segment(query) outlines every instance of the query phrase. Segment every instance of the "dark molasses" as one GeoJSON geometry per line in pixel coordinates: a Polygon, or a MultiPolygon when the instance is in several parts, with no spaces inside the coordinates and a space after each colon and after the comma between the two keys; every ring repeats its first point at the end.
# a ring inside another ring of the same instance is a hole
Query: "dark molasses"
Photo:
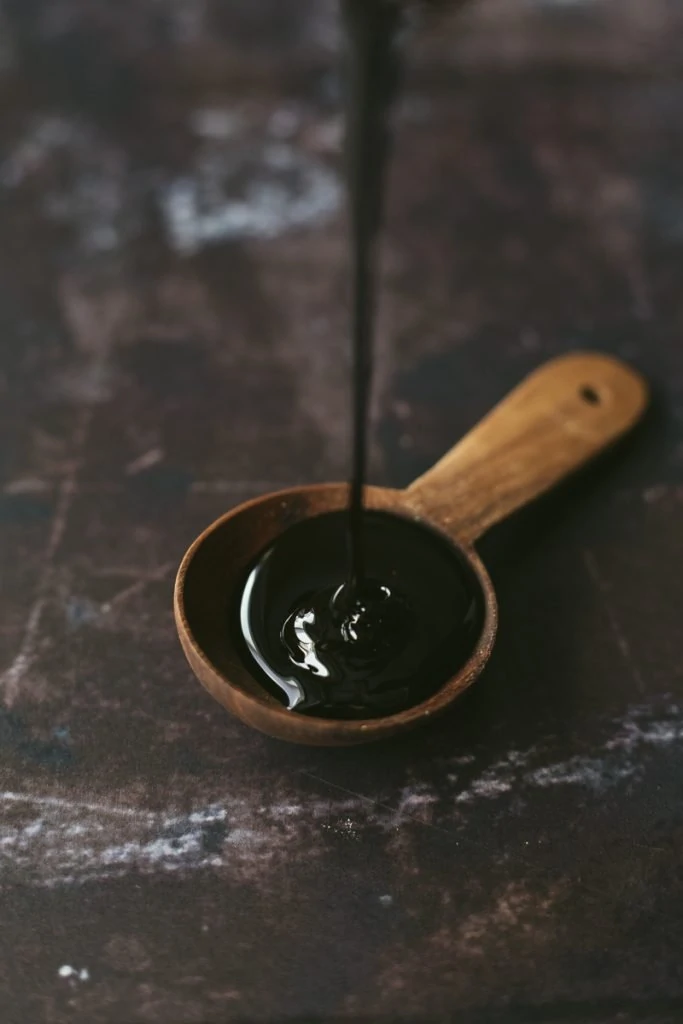
{"type": "Polygon", "coordinates": [[[361,517],[361,538],[365,553],[365,575],[349,601],[345,595],[348,561],[345,545],[348,512],[333,512],[305,520],[287,529],[259,559],[249,573],[240,602],[238,628],[257,677],[292,710],[339,718],[364,718],[394,713],[424,700],[460,669],[470,656],[481,633],[484,612],[481,591],[472,569],[458,551],[437,533],[406,518],[366,509],[361,517]]]}
{"type": "Polygon", "coordinates": [[[349,555],[348,578],[350,591],[364,576],[364,557],[362,540],[363,488],[366,478],[367,440],[373,361],[373,336],[375,317],[377,242],[381,222],[384,188],[390,143],[389,117],[397,90],[400,60],[398,38],[404,12],[402,5],[391,0],[342,0],[342,10],[347,36],[347,112],[346,153],[349,213],[351,269],[351,329],[353,356],[352,423],[352,467],[349,500],[348,531],[349,555]]]}
{"type": "Polygon", "coordinates": [[[424,700],[460,669],[470,655],[482,630],[483,606],[478,582],[458,552],[437,534],[406,519],[363,509],[363,491],[366,475],[368,413],[372,370],[376,250],[390,137],[388,118],[397,87],[399,66],[398,37],[405,8],[395,0],[341,0],[347,35],[348,101],[346,157],[350,214],[353,354],[352,467],[348,510],[309,519],[286,530],[251,568],[240,602],[237,628],[251,669],[292,710],[330,717],[359,718],[392,714],[424,700]]]}

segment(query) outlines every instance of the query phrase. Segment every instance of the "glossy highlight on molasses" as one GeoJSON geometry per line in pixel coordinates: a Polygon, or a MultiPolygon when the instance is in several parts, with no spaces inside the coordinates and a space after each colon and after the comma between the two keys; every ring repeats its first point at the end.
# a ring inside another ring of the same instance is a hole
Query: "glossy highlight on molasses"
{"type": "Polygon", "coordinates": [[[481,633],[484,611],[480,586],[467,562],[449,542],[434,531],[405,518],[382,512],[365,510],[361,524],[366,560],[365,580],[350,600],[344,593],[348,567],[345,540],[347,512],[331,512],[302,521],[281,534],[249,570],[233,626],[258,679],[291,710],[338,718],[365,718],[394,713],[428,698],[468,660],[481,633]]]}

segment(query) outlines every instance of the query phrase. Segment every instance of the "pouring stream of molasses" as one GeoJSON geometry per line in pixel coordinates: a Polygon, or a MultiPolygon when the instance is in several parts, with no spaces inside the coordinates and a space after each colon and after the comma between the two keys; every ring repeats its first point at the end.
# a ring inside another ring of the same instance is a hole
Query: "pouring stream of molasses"
{"type": "Polygon", "coordinates": [[[388,119],[398,83],[399,61],[396,39],[402,18],[402,7],[393,0],[342,0],[342,11],[347,34],[347,111],[346,154],[351,244],[351,264],[353,364],[352,411],[352,468],[349,492],[348,536],[349,552],[349,571],[345,599],[351,603],[364,579],[365,569],[362,532],[363,492],[366,474],[369,408],[371,392],[373,340],[375,317],[376,251],[390,143],[388,119]]]}

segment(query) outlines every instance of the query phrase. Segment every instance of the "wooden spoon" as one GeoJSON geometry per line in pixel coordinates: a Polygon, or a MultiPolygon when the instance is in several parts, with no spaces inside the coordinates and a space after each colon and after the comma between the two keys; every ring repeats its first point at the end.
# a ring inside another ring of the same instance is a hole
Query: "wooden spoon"
{"type": "Polygon", "coordinates": [[[497,628],[497,603],[492,583],[473,545],[487,529],[541,494],[617,440],[638,421],[647,406],[648,388],[641,376],[615,358],[595,353],[577,353],[559,357],[533,372],[441,460],[405,490],[367,487],[366,505],[422,522],[438,531],[466,556],[481,586],[485,605],[483,629],[474,653],[460,671],[427,700],[397,714],[366,720],[334,720],[287,711],[252,675],[236,649],[229,625],[230,610],[239,601],[249,565],[284,529],[306,518],[347,507],[348,485],[328,484],[293,488],[246,502],[214,522],[194,541],[183,558],[175,583],[174,610],[180,641],[193,672],[212,696],[246,723],[274,737],[312,745],[344,746],[380,739],[414,727],[447,708],[480,674],[490,656],[497,628]]]}

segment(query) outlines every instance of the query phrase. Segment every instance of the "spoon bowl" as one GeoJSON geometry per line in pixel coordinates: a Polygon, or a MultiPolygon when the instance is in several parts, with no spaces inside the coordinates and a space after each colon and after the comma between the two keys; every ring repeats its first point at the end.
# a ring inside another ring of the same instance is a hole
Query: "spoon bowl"
{"type": "MultiPolygon", "coordinates": [[[[474,653],[458,675],[427,700],[400,713],[361,721],[320,718],[289,711],[252,676],[229,628],[230,612],[239,602],[250,565],[285,529],[313,516],[344,509],[348,506],[348,484],[325,484],[289,489],[246,502],[217,520],[194,542],[183,560],[176,583],[175,612],[181,643],[194,674],[217,700],[248,724],[279,738],[317,745],[348,745],[392,735],[443,709],[479,674],[489,656],[496,631],[497,614],[495,593],[487,572],[473,549],[460,550],[474,571],[483,593],[485,610],[483,630],[474,653]]],[[[402,491],[368,487],[364,496],[365,506],[416,520],[434,529],[436,525],[415,512],[402,491]]],[[[458,544],[446,533],[438,531],[452,543],[458,544]]]]}
{"type": "Polygon", "coordinates": [[[493,647],[498,620],[495,590],[473,544],[486,530],[554,485],[620,438],[642,416],[647,404],[647,387],[641,376],[615,358],[595,353],[576,353],[553,360],[534,372],[431,469],[403,491],[368,486],[364,494],[365,506],[409,519],[436,531],[467,560],[481,588],[484,611],[481,633],[472,655],[456,674],[429,698],[399,713],[363,720],[338,720],[290,712],[251,674],[229,625],[231,610],[238,604],[249,567],[284,530],[308,518],[348,507],[348,484],[326,484],[292,488],[246,502],[213,522],[191,545],[181,563],[175,584],[174,611],[180,642],[194,674],[215,699],[249,725],[277,738],[317,746],[346,746],[380,739],[411,729],[446,709],[481,674],[493,647]]]}

